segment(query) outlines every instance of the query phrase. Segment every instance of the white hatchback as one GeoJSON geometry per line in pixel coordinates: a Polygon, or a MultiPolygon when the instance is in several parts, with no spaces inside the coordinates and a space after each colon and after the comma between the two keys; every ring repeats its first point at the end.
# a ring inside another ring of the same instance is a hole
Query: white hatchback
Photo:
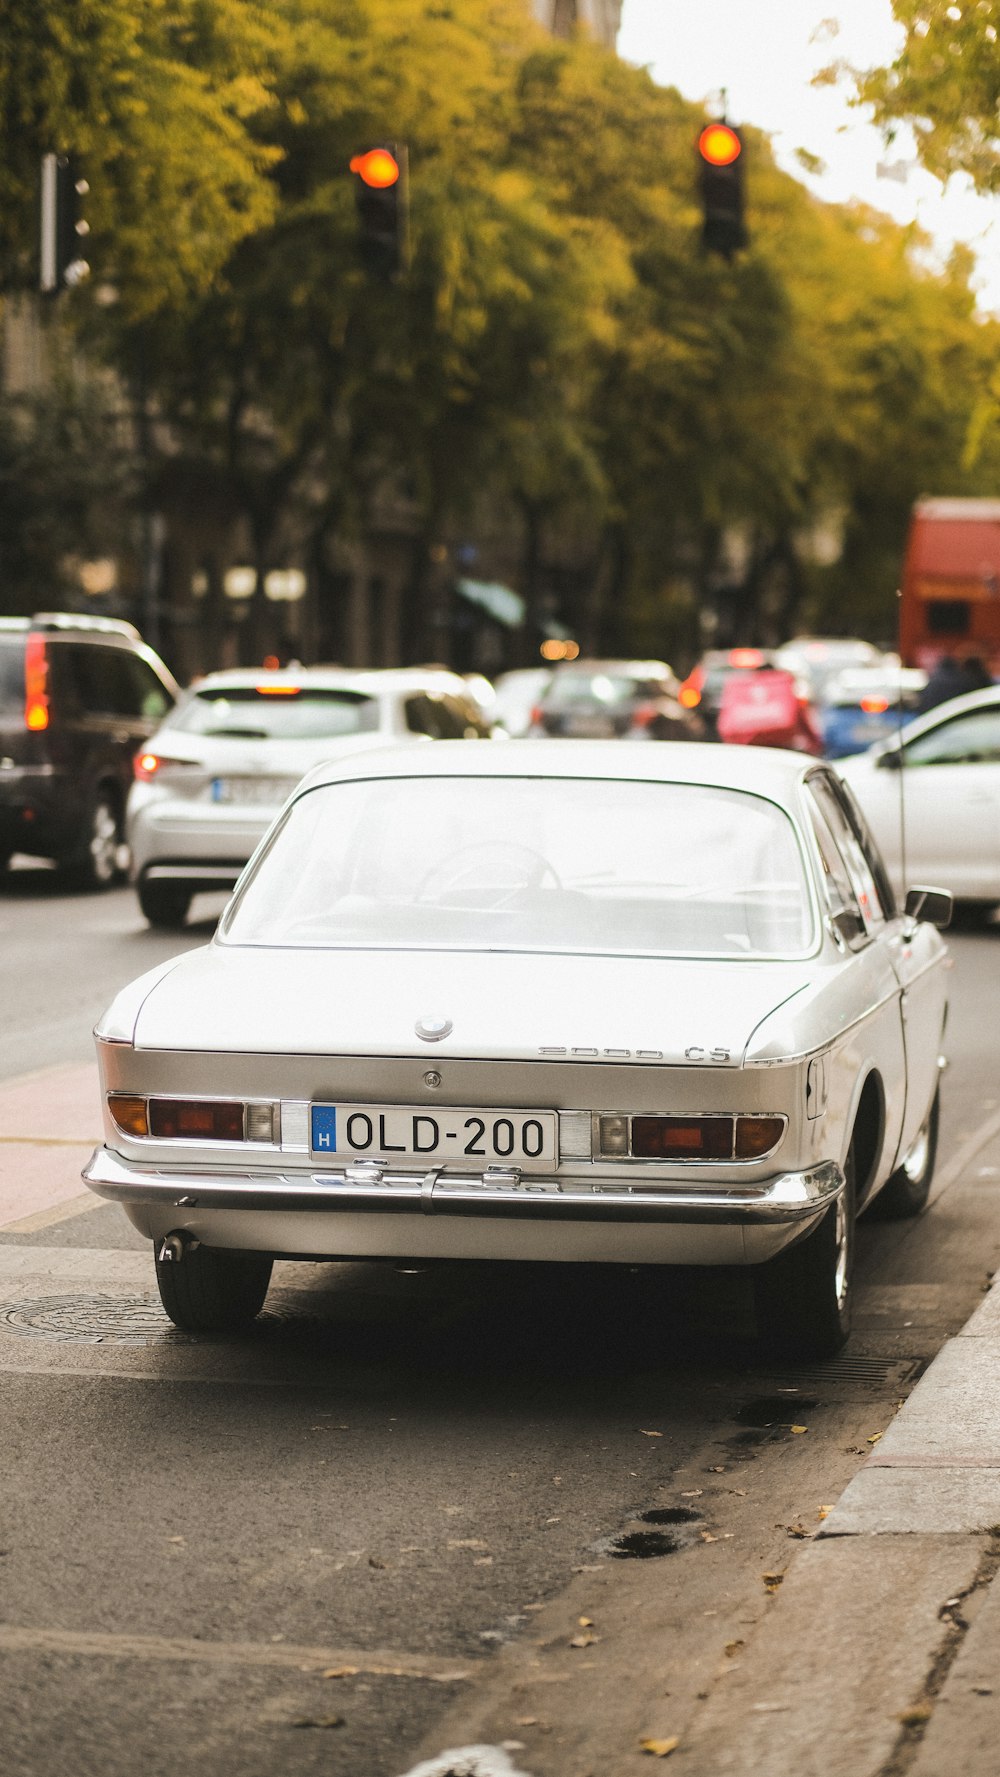
{"type": "Polygon", "coordinates": [[[303,775],[319,763],[394,742],[489,737],[489,728],[466,683],[458,675],[436,669],[350,671],[324,668],[276,670],[238,669],[210,674],[196,682],[136,757],[126,814],[126,835],[131,857],[131,874],[143,913],[152,926],[175,929],[183,925],[195,892],[232,887],[273,818],[303,775]]]}

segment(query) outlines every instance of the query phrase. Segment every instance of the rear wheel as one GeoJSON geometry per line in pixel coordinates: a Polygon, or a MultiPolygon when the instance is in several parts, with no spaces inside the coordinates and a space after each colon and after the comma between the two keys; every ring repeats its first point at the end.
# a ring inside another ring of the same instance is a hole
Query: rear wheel
{"type": "Polygon", "coordinates": [[[853,1144],[845,1163],[845,1189],[808,1236],[754,1272],[754,1287],[757,1324],[762,1343],[771,1351],[786,1357],[824,1358],[833,1356],[843,1347],[851,1330],[855,1233],[855,1162],[853,1144]]]}
{"type": "Polygon", "coordinates": [[[930,1110],[916,1140],[902,1164],[892,1175],[874,1201],[872,1208],[874,1217],[891,1220],[912,1218],[919,1214],[927,1204],[935,1166],[938,1138],[940,1107],[940,1089],[935,1094],[930,1110]]]}
{"type": "Polygon", "coordinates": [[[270,1280],[273,1260],[259,1254],[228,1251],[199,1245],[188,1248],[180,1260],[163,1261],[155,1257],[156,1278],[163,1307],[174,1325],[185,1331],[218,1333],[236,1331],[249,1325],[263,1306],[270,1280]]]}
{"type": "Polygon", "coordinates": [[[100,788],[94,792],[89,804],[81,845],[68,864],[68,873],[74,885],[86,890],[100,890],[111,886],[122,877],[121,853],[124,839],[120,806],[112,790],[100,788]]]}
{"type": "Polygon", "coordinates": [[[192,897],[191,891],[182,883],[159,879],[140,882],[137,892],[141,911],[151,926],[174,930],[183,928],[189,910],[192,897]]]}

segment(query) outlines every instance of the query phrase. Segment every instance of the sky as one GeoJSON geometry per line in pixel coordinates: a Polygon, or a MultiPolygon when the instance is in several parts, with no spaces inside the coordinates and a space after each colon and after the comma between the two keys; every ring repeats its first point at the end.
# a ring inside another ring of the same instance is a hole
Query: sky
{"type": "Polygon", "coordinates": [[[863,68],[891,61],[902,36],[887,0],[624,0],[618,52],[629,62],[650,67],[654,78],[721,113],[720,90],[725,88],[728,121],[752,124],[770,133],[777,162],[825,200],[838,202],[859,198],[905,223],[916,219],[933,238],[935,252],[943,261],[955,240],[966,241],[976,254],[975,284],[980,306],[1000,314],[1000,204],[996,198],[976,197],[966,179],[955,176],[946,187],[916,165],[912,136],[901,129],[890,149],[864,109],[850,106],[847,82],[835,88],[812,88],[812,75],[839,58],[863,68]],[[818,157],[826,170],[811,177],[795,156],[798,148],[818,157]]]}

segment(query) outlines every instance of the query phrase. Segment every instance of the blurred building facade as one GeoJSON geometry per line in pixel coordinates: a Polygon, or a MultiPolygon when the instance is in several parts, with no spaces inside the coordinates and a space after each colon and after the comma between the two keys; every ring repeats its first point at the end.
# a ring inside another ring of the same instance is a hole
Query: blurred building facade
{"type": "Polygon", "coordinates": [[[535,11],[539,20],[557,35],[567,36],[578,23],[588,27],[601,42],[612,49],[616,46],[623,0],[534,0],[535,11]]]}

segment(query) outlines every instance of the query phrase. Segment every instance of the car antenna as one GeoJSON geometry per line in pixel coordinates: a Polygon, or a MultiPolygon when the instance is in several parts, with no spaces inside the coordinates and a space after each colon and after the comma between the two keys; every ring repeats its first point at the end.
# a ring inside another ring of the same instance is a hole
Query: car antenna
{"type": "MultiPolygon", "coordinates": [[[[897,656],[898,661],[897,672],[896,728],[899,757],[898,781],[899,787],[900,859],[903,898],[905,902],[907,887],[906,819],[904,786],[905,750],[903,743],[904,712],[903,699],[903,664],[901,652],[897,656]]],[[[901,589],[896,589],[897,601],[901,600],[901,589]]]]}

